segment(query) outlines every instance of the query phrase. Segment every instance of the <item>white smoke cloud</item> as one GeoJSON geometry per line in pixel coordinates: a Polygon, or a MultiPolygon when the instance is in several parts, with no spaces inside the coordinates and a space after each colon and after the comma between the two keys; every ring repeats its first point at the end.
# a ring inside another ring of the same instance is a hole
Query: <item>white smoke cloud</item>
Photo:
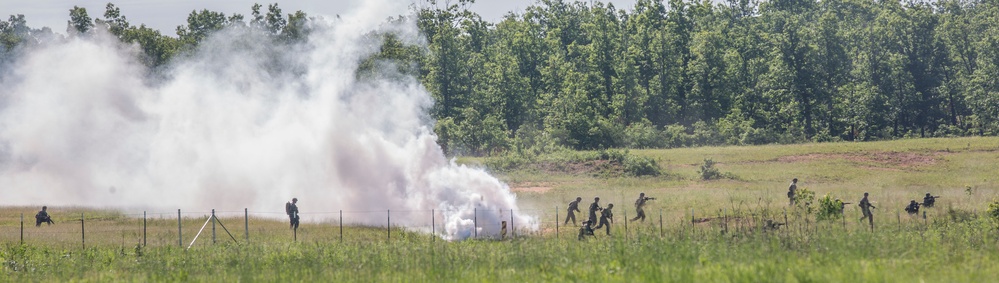
{"type": "MultiPolygon", "coordinates": [[[[537,229],[535,218],[519,213],[516,198],[506,185],[482,170],[455,164],[443,155],[425,111],[434,103],[415,77],[357,81],[354,74],[362,59],[379,50],[369,35],[370,31],[391,31],[412,42],[421,41],[414,24],[388,25],[384,19],[407,12],[385,8],[406,6],[367,0],[365,6],[333,23],[318,24],[305,45],[278,49],[259,33],[243,29],[226,30],[211,37],[193,54],[173,63],[161,79],[153,80],[136,60],[137,50],[104,34],[44,44],[26,51],[0,73],[0,200],[1,205],[25,205],[123,207],[165,209],[282,211],[284,202],[298,196],[306,221],[330,219],[336,215],[306,214],[311,211],[401,211],[392,215],[392,225],[417,227],[431,224],[427,212],[437,209],[441,237],[460,240],[474,235],[497,235],[499,225],[482,225],[473,232],[473,222],[492,223],[513,219],[518,228],[537,229]]],[[[357,213],[344,220],[369,225],[385,225],[385,213],[357,213]]]]}

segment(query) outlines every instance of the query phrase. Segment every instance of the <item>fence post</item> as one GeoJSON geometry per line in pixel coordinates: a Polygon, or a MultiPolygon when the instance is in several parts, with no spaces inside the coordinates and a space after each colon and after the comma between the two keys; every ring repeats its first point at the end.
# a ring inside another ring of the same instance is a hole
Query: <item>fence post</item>
{"type": "Polygon", "coordinates": [[[144,211],[143,214],[143,246],[146,246],[147,244],[147,219],[146,211],[144,211]]]}
{"type": "Polygon", "coordinates": [[[659,217],[660,223],[660,236],[661,238],[664,237],[664,227],[662,215],[662,209],[660,209],[660,213],[659,217]]]}
{"type": "Polygon", "coordinates": [[[343,233],[342,214],[342,210],[339,210],[339,227],[340,241],[342,244],[343,240],[343,233]]]}
{"type": "MultiPolygon", "coordinates": [[[[624,216],[623,220],[624,220],[625,227],[624,238],[625,239],[627,240],[628,236],[628,223],[627,212],[625,209],[623,212],[624,216]]],[[[592,226],[592,223],[591,224],[592,226]]]]}
{"type": "Polygon", "coordinates": [[[784,229],[785,233],[785,236],[787,236],[790,225],[789,226],[787,215],[787,209],[785,208],[783,209],[785,224],[785,228],[789,228],[788,229],[784,229]]]}
{"type": "Polygon", "coordinates": [[[215,244],[216,242],[216,227],[215,223],[216,219],[215,214],[215,209],[212,209],[210,218],[211,216],[212,232],[212,243],[215,244]]]}
{"type": "Polygon", "coordinates": [[[23,244],[23,240],[24,224],[24,217],[23,213],[21,213],[20,230],[20,244],[24,245],[23,244]]]}
{"type": "Polygon", "coordinates": [[[432,209],[432,242],[435,242],[436,235],[435,226],[435,211],[436,210],[432,209]]]}
{"type": "Polygon", "coordinates": [[[245,237],[245,241],[247,241],[247,243],[249,238],[248,227],[248,208],[244,208],[244,225],[245,237]]]}
{"type": "Polygon", "coordinates": [[[84,250],[86,248],[85,241],[85,222],[84,213],[81,212],[81,242],[84,250]]]}
{"type": "Polygon", "coordinates": [[[897,215],[897,226],[899,227],[897,227],[899,231],[901,231],[900,216],[900,211],[896,211],[897,215]]]}
{"type": "Polygon", "coordinates": [[[842,222],[844,230],[845,231],[847,230],[846,221],[846,219],[845,212],[841,212],[840,214],[841,214],[843,220],[842,222]]]}
{"type": "Polygon", "coordinates": [[[179,246],[183,248],[182,232],[181,215],[181,209],[178,209],[178,216],[177,220],[178,226],[178,238],[179,246]]]}
{"type": "Polygon", "coordinates": [[[473,208],[473,238],[477,238],[477,226],[478,228],[477,221],[477,208],[473,208]]]}
{"type": "Polygon", "coordinates": [[[514,218],[513,211],[514,210],[510,209],[510,214],[511,222],[510,220],[511,225],[510,226],[511,234],[511,238],[514,237],[515,237],[515,231],[514,218]]]}
{"type": "Polygon", "coordinates": [[[389,242],[391,239],[391,233],[390,226],[391,228],[390,214],[390,210],[387,210],[387,233],[388,237],[387,238],[389,242]]]}
{"type": "Polygon", "coordinates": [[[559,224],[560,220],[559,217],[559,213],[558,206],[556,206],[556,222],[555,220],[556,228],[556,237],[558,240],[559,236],[559,224]]]}

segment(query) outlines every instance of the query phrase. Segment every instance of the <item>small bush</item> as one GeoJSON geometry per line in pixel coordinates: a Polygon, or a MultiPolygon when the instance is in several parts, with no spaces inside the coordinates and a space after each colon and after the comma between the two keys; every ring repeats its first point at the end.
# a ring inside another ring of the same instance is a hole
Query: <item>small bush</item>
{"type": "Polygon", "coordinates": [[[659,166],[656,161],[650,158],[645,157],[633,156],[629,156],[625,161],[624,166],[625,172],[635,176],[657,176],[661,174],[661,170],[659,166]]]}
{"type": "Polygon", "coordinates": [[[799,188],[796,193],[794,197],[795,205],[796,208],[803,211],[807,214],[810,214],[814,212],[814,208],[812,205],[815,199],[815,192],[811,191],[804,188],[799,188]]]}
{"type": "Polygon", "coordinates": [[[834,199],[827,194],[819,199],[819,205],[816,217],[818,221],[819,220],[834,220],[843,217],[843,209],[844,202],[838,199],[834,199]]]}
{"type": "Polygon", "coordinates": [[[710,159],[705,159],[703,165],[701,165],[699,172],[703,180],[710,180],[719,179],[723,177],[722,173],[716,168],[713,166],[717,163],[710,159]]]}
{"type": "Polygon", "coordinates": [[[993,200],[993,202],[989,203],[986,213],[988,217],[996,221],[999,221],[999,200],[993,200]]]}

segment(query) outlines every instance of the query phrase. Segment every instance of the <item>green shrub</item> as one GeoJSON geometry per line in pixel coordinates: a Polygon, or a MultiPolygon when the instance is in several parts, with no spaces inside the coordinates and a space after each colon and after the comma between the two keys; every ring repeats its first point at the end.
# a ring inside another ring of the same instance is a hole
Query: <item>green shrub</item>
{"type": "Polygon", "coordinates": [[[843,217],[843,201],[839,199],[834,199],[827,194],[819,199],[819,205],[816,217],[818,221],[819,220],[834,220],[843,217]]]}
{"type": "Polygon", "coordinates": [[[794,199],[795,207],[799,210],[804,211],[806,214],[810,214],[814,212],[814,208],[812,205],[815,199],[815,194],[814,192],[804,188],[799,188],[795,194],[794,199]]]}
{"type": "Polygon", "coordinates": [[[996,221],[999,221],[999,200],[993,200],[993,202],[989,203],[988,207],[986,212],[988,217],[996,221]]]}
{"type": "Polygon", "coordinates": [[[719,179],[723,176],[721,172],[716,168],[714,166],[716,162],[715,162],[709,158],[704,160],[704,164],[700,166],[699,172],[703,180],[708,180],[719,179]]]}

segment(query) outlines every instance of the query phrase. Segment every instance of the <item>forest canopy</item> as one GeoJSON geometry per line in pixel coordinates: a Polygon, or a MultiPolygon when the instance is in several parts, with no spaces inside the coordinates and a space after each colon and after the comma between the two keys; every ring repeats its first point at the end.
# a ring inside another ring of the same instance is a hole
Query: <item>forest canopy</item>
{"type": "MultiPolygon", "coordinates": [[[[412,21],[426,38],[419,46],[388,33],[370,35],[381,38],[381,51],[367,59],[355,73],[360,80],[370,76],[407,75],[420,80],[435,100],[430,112],[440,144],[449,154],[486,155],[514,152],[540,152],[562,149],[650,148],[839,141],[862,141],[915,137],[997,135],[999,126],[999,0],[883,1],[853,0],[730,0],[725,3],[639,0],[626,10],[597,1],[592,3],[558,0],[540,0],[523,11],[511,11],[499,22],[488,22],[468,9],[475,1],[464,0],[448,5],[433,3],[387,21],[412,21]],[[379,66],[396,66],[390,73],[379,66]]],[[[172,36],[130,21],[119,8],[109,2],[102,16],[92,18],[84,8],[74,7],[69,13],[66,36],[54,33],[49,27],[32,28],[22,14],[0,21],[0,66],[8,63],[22,51],[44,42],[105,32],[142,50],[139,60],[154,72],[169,65],[172,59],[198,47],[211,33],[228,28],[247,28],[270,34],[272,46],[291,48],[308,40],[311,21],[324,21],[300,11],[285,14],[277,4],[251,6],[249,16],[194,10],[172,36]]]]}

